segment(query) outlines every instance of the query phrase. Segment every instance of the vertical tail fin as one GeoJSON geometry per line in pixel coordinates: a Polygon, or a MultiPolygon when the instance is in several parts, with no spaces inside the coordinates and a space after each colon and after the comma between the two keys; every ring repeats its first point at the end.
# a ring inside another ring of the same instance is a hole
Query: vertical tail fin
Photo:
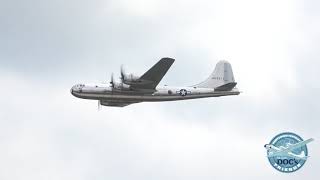
{"type": "Polygon", "coordinates": [[[216,65],[216,66],[212,74],[203,82],[196,85],[195,86],[195,87],[206,88],[214,88],[215,90],[222,91],[229,91],[233,89],[236,85],[237,84],[234,79],[232,68],[230,63],[226,61],[222,60],[224,61],[219,61],[216,65]]]}

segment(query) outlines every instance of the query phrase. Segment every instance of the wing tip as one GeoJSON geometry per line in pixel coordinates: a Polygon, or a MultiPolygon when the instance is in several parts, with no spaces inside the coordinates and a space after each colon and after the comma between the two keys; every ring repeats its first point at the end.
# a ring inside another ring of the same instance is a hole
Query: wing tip
{"type": "Polygon", "coordinates": [[[162,57],[160,61],[164,61],[172,63],[176,60],[175,59],[168,57],[163,57],[163,59],[162,57]]]}

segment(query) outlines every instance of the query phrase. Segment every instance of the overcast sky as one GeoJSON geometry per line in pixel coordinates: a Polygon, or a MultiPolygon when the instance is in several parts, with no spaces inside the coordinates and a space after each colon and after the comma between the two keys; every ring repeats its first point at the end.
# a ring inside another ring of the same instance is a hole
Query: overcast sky
{"type": "Polygon", "coordinates": [[[71,180],[98,180],[113,179],[118,180],[137,179],[142,180],[159,179],[180,180],[211,179],[274,179],[314,179],[320,176],[320,139],[319,98],[320,82],[319,78],[320,56],[320,1],[272,0],[267,1],[247,0],[199,0],[195,1],[153,0],[28,0],[0,0],[0,80],[1,84],[0,119],[0,180],[71,180]],[[108,82],[112,72],[119,76],[119,67],[124,64],[127,72],[141,74],[163,57],[171,57],[177,60],[162,81],[161,85],[191,85],[203,80],[212,72],[215,65],[221,59],[228,60],[232,65],[238,88],[244,92],[239,96],[225,97],[161,103],[140,103],[121,108],[104,107],[97,112],[97,102],[74,98],[70,93],[70,87],[81,82],[108,82]],[[279,133],[287,131],[297,133],[305,139],[314,137],[315,141],[308,145],[310,157],[302,169],[292,174],[283,174],[272,168],[267,159],[263,146],[279,133]]]}

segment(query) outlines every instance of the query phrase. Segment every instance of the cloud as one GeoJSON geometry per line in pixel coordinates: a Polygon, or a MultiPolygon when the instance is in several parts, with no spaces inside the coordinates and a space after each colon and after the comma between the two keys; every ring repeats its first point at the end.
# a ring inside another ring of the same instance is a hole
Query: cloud
{"type": "Polygon", "coordinates": [[[1,2],[0,23],[0,80],[2,86],[0,142],[0,179],[165,179],[235,179],[287,179],[314,178],[319,167],[318,142],[317,91],[319,86],[317,76],[319,31],[317,5],[310,2],[282,1],[255,2],[250,0],[240,1],[98,1],[19,1],[1,2]],[[179,102],[141,103],[122,108],[105,108],[97,112],[97,102],[77,99],[68,92],[72,85],[82,81],[108,81],[112,71],[118,72],[121,64],[126,65],[126,70],[141,74],[163,56],[170,56],[177,60],[161,83],[172,85],[190,85],[205,79],[211,72],[219,59],[228,59],[232,64],[239,89],[244,92],[240,96],[203,99],[179,102]],[[303,169],[289,177],[276,172],[268,163],[263,145],[279,132],[293,131],[305,138],[311,137],[316,139],[309,147],[311,157],[303,169]]]}

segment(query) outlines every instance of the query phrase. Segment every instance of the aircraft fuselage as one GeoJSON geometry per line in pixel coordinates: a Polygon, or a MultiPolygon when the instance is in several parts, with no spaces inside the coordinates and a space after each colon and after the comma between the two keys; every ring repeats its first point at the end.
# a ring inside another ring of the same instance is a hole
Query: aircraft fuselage
{"type": "Polygon", "coordinates": [[[97,100],[110,100],[130,102],[146,102],[169,101],[181,100],[212,97],[226,96],[233,95],[238,95],[241,93],[235,88],[230,91],[216,91],[211,88],[187,87],[175,87],[165,86],[157,88],[152,92],[149,90],[143,91],[145,90],[132,90],[128,89],[124,90],[110,87],[104,84],[98,85],[89,85],[79,84],[72,87],[71,92],[73,95],[79,98],[97,100]]]}

